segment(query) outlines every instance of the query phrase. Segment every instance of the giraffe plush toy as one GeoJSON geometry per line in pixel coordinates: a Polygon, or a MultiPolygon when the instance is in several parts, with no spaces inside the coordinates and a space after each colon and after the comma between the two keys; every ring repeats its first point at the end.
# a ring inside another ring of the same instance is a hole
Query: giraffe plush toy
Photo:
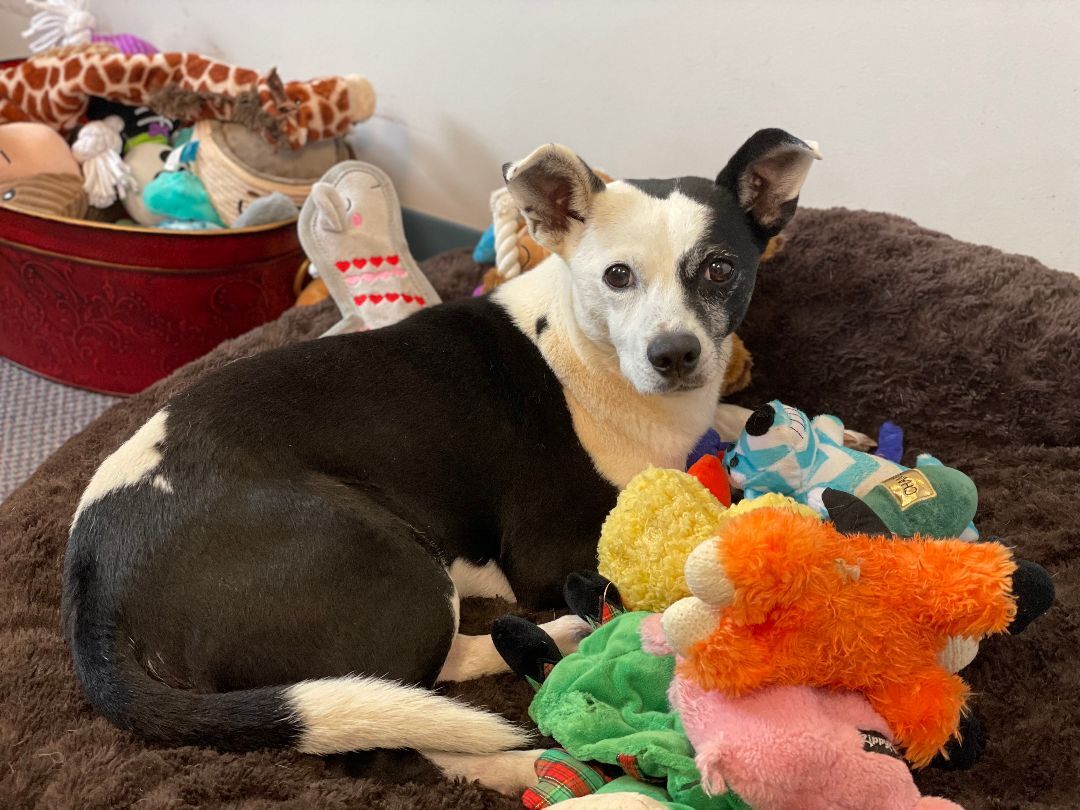
{"type": "Polygon", "coordinates": [[[61,48],[35,55],[23,62],[0,70],[0,123],[37,120],[65,133],[78,127],[92,96],[135,106],[146,105],[161,114],[184,121],[211,119],[238,121],[263,134],[270,141],[297,149],[312,141],[345,135],[353,124],[369,119],[374,109],[374,91],[368,79],[355,75],[283,83],[273,69],[267,74],[218,62],[194,53],[179,52],[126,54],[105,44],[61,48]]]}

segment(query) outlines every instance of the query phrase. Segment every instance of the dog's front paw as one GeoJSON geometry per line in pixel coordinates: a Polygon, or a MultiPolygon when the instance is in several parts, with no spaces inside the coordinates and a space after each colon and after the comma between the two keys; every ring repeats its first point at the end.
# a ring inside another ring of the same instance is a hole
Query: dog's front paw
{"type": "Polygon", "coordinates": [[[576,651],[582,639],[590,633],[592,629],[589,623],[575,615],[569,614],[538,626],[555,641],[562,655],[566,655],[576,651]]]}

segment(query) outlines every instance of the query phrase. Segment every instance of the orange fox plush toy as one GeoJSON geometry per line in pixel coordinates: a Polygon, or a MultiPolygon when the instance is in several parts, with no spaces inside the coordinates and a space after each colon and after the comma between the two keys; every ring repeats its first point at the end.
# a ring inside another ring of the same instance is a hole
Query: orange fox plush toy
{"type": "Polygon", "coordinates": [[[719,536],[698,546],[687,560],[684,577],[693,595],[669,607],[662,620],[669,644],[685,658],[680,672],[704,687],[737,697],[759,687],[778,684],[844,688],[861,692],[889,725],[913,766],[925,766],[957,733],[969,690],[965,682],[939,661],[951,636],[979,637],[1013,628],[1033,617],[1031,607],[1016,602],[1032,589],[1036,615],[1052,602],[1052,585],[1045,571],[1033,563],[1015,561],[1010,551],[1000,543],[877,536],[868,506],[845,495],[870,516],[855,529],[867,533],[843,534],[835,525],[785,510],[762,508],[726,523],[719,536]]]}

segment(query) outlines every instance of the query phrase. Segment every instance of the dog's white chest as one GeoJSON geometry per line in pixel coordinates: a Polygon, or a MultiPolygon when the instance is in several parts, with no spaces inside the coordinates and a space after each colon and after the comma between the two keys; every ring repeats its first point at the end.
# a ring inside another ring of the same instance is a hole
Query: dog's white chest
{"type": "Polygon", "coordinates": [[[564,390],[577,437],[602,476],[620,489],[634,476],[649,466],[683,469],[688,454],[702,434],[710,427],[716,393],[693,397],[693,402],[663,407],[628,407],[620,411],[616,420],[605,418],[597,419],[569,388],[564,390]]]}

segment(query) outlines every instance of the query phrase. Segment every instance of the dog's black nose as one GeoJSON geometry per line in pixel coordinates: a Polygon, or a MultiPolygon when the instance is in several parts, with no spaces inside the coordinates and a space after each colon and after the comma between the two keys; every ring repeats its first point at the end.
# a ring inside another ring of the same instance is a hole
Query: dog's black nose
{"type": "Polygon", "coordinates": [[[687,332],[673,332],[663,334],[653,339],[647,347],[647,357],[655,369],[664,377],[679,377],[690,373],[695,369],[701,353],[701,344],[697,337],[687,332]]]}

